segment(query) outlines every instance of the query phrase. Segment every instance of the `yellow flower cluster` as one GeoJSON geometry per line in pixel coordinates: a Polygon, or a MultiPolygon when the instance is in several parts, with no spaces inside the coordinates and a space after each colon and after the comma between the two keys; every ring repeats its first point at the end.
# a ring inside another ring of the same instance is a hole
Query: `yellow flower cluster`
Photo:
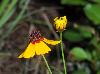
{"type": "Polygon", "coordinates": [[[59,18],[57,16],[54,20],[54,25],[57,31],[61,32],[64,31],[65,27],[66,28],[67,21],[66,16],[62,17],[59,18]]]}

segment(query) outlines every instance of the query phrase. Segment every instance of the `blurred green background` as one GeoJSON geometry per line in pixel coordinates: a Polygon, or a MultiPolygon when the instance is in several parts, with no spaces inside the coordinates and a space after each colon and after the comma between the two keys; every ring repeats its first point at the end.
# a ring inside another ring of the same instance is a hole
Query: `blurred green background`
{"type": "MultiPolygon", "coordinates": [[[[67,70],[68,74],[100,74],[100,0],[0,0],[0,74],[48,74],[48,71],[44,62],[41,56],[35,56],[34,58],[28,59],[19,59],[17,58],[21,53],[27,47],[29,39],[29,35],[33,30],[37,30],[41,31],[42,35],[49,39],[55,39],[55,40],[59,39],[59,34],[55,29],[53,26],[54,22],[53,19],[58,16],[67,16],[68,22],[66,29],[63,33],[63,37],[65,57],[67,65],[67,70]]],[[[57,47],[52,47],[50,46],[52,50],[53,51],[46,55],[46,57],[54,74],[64,74],[63,66],[61,56],[60,45],[55,46],[57,47]]]]}

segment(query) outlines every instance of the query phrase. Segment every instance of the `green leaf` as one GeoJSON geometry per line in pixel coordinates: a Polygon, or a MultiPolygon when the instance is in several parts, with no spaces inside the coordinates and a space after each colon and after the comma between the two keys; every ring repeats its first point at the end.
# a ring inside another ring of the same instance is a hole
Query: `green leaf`
{"type": "Polygon", "coordinates": [[[87,58],[90,62],[92,59],[92,54],[90,52],[86,52],[87,56],[87,58]]]}
{"type": "Polygon", "coordinates": [[[73,31],[67,31],[63,33],[63,35],[65,39],[73,42],[82,41],[83,39],[83,38],[80,33],[73,31]]]}
{"type": "Polygon", "coordinates": [[[96,3],[100,3],[100,0],[92,0],[95,1],[96,3]]]}
{"type": "Polygon", "coordinates": [[[84,0],[61,0],[62,5],[63,4],[67,4],[78,5],[82,5],[86,4],[86,1],[84,0]]]}
{"type": "Polygon", "coordinates": [[[95,49],[100,49],[100,45],[99,41],[100,41],[99,37],[95,37],[91,39],[90,44],[91,44],[95,47],[97,48],[95,49]]]}
{"type": "Polygon", "coordinates": [[[91,38],[93,33],[94,33],[94,29],[89,26],[79,26],[78,28],[81,34],[84,38],[91,38]]]}
{"type": "Polygon", "coordinates": [[[97,74],[100,74],[100,71],[98,71],[97,74]]]}
{"type": "Polygon", "coordinates": [[[86,71],[82,70],[77,70],[79,71],[75,71],[71,74],[88,74],[86,71]]]}
{"type": "Polygon", "coordinates": [[[94,60],[98,60],[97,52],[95,51],[96,50],[92,51],[92,56],[94,60]]]}
{"type": "Polygon", "coordinates": [[[2,2],[0,6],[0,16],[1,16],[7,6],[9,2],[9,0],[2,0],[2,2]]]}
{"type": "Polygon", "coordinates": [[[87,60],[85,59],[89,60],[87,53],[85,52],[83,48],[77,47],[76,47],[72,48],[72,50],[70,52],[73,56],[74,59],[79,61],[83,60],[87,60]]]}
{"type": "Polygon", "coordinates": [[[92,21],[96,24],[100,24],[100,5],[94,4],[87,4],[84,9],[86,16],[92,21]]]}

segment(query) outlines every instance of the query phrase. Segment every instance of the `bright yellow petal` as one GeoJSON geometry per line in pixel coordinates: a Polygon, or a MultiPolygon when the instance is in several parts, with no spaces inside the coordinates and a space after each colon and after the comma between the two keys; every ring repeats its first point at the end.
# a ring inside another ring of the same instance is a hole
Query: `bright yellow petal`
{"type": "Polygon", "coordinates": [[[36,55],[42,55],[49,52],[50,51],[52,50],[42,41],[38,42],[40,43],[35,43],[35,48],[34,48],[36,55]]]}
{"type": "Polygon", "coordinates": [[[59,41],[49,40],[45,38],[44,39],[43,41],[47,43],[48,44],[55,45],[61,42],[59,39],[59,41]]]}
{"type": "Polygon", "coordinates": [[[64,30],[66,27],[67,21],[66,16],[65,16],[58,18],[57,16],[54,20],[54,24],[55,28],[59,31],[64,31],[64,30]]]}
{"type": "Polygon", "coordinates": [[[30,43],[26,49],[18,58],[29,58],[34,56],[35,54],[35,50],[34,49],[35,45],[31,43],[30,43]]]}

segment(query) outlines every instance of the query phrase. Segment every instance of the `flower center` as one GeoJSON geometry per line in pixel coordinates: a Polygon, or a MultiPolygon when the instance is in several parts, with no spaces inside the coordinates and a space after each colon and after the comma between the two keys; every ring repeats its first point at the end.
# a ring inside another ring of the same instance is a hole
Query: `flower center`
{"type": "Polygon", "coordinates": [[[33,44],[38,43],[44,39],[44,36],[43,38],[40,32],[41,31],[33,31],[30,36],[30,40],[33,44]]]}

